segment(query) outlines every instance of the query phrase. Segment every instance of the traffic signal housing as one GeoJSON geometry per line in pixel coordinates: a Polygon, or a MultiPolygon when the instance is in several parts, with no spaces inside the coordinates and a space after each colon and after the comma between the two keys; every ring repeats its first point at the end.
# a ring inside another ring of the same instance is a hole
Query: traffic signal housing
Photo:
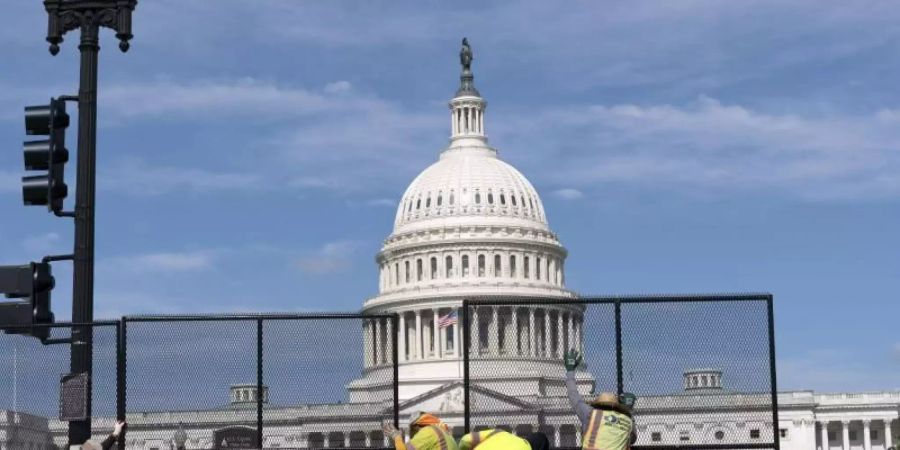
{"type": "Polygon", "coordinates": [[[46,171],[46,174],[26,176],[22,178],[23,186],[23,201],[25,205],[46,205],[50,211],[59,212],[63,207],[63,201],[69,192],[64,180],[64,166],[70,157],[65,145],[65,132],[70,123],[64,101],[53,98],[48,105],[25,106],[25,127],[27,135],[46,135],[48,139],[24,142],[24,161],[26,171],[46,171]]]}
{"type": "Polygon", "coordinates": [[[9,334],[22,334],[29,335],[39,338],[42,342],[48,340],[50,333],[50,327],[28,327],[37,324],[53,324],[55,319],[51,306],[51,292],[55,285],[55,280],[52,274],[52,269],[49,263],[43,262],[17,266],[0,266],[0,292],[14,301],[0,303],[0,329],[9,334]]]}

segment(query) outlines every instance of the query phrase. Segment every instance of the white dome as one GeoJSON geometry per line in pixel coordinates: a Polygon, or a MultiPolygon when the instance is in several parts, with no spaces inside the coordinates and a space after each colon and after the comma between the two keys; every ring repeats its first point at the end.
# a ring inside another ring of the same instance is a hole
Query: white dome
{"type": "Polygon", "coordinates": [[[440,160],[426,169],[412,182],[403,195],[397,211],[393,234],[399,234],[438,226],[442,227],[460,225],[507,225],[549,230],[541,200],[533,186],[518,170],[496,157],[496,150],[484,147],[452,147],[441,154],[440,160]]]}

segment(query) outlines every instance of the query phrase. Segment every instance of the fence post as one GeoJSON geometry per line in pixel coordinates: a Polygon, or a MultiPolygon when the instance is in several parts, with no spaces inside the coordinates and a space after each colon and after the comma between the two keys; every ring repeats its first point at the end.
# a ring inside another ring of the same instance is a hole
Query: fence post
{"type": "MultiPolygon", "coordinates": [[[[127,403],[127,321],[126,317],[122,317],[118,323],[116,331],[117,353],[116,369],[117,379],[116,389],[117,395],[117,420],[126,421],[127,403]]],[[[117,447],[120,450],[125,450],[125,433],[119,439],[117,447]]]]}
{"type": "Polygon", "coordinates": [[[463,379],[464,401],[464,433],[467,434],[471,432],[471,428],[470,423],[471,419],[470,384],[470,339],[471,337],[469,311],[469,300],[464,299],[462,303],[462,322],[463,334],[462,338],[463,348],[463,379]]]}
{"type": "Polygon", "coordinates": [[[263,399],[265,395],[263,384],[263,318],[257,318],[257,396],[257,442],[259,448],[263,448],[263,399]]]}
{"type": "Polygon", "coordinates": [[[772,411],[774,446],[774,450],[780,450],[780,435],[778,405],[777,376],[776,366],[775,345],[774,312],[773,297],[770,293],[766,298],[768,321],[769,353],[770,375],[770,387],[772,394],[772,411]]]}
{"type": "Polygon", "coordinates": [[[399,429],[399,409],[400,407],[399,394],[399,334],[401,331],[399,328],[399,313],[395,313],[391,316],[392,326],[392,339],[393,373],[394,381],[393,385],[394,401],[394,412],[393,414],[394,426],[399,429]]]}
{"type": "Polygon", "coordinates": [[[616,346],[616,365],[617,387],[617,393],[620,394],[624,393],[623,378],[623,360],[622,337],[621,303],[621,299],[616,298],[615,301],[615,324],[616,346]]]}

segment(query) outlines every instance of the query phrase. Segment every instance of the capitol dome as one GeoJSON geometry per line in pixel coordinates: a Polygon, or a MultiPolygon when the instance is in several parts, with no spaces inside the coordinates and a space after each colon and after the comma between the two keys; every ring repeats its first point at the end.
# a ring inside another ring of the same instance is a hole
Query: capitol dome
{"type": "MultiPolygon", "coordinates": [[[[577,296],[565,287],[564,265],[568,253],[549,226],[541,199],[533,185],[516,168],[501,160],[496,149],[489,146],[485,125],[486,102],[475,87],[471,66],[471,50],[464,40],[460,86],[449,103],[450,121],[450,142],[437,159],[411,182],[399,201],[393,229],[376,256],[379,273],[378,294],[364,302],[363,313],[398,315],[397,351],[399,360],[400,398],[407,399],[459,381],[462,345],[460,308],[464,299],[542,299],[540,304],[516,306],[487,306],[472,309],[474,358],[487,362],[513,359],[519,363],[503,365],[505,373],[495,373],[511,381],[497,389],[514,396],[537,380],[556,379],[562,385],[560,362],[565,349],[582,347],[583,307],[564,301],[577,296]]],[[[387,388],[376,381],[382,372],[390,369],[388,342],[395,331],[377,323],[367,325],[366,376],[349,386],[351,393],[387,388]]]]}

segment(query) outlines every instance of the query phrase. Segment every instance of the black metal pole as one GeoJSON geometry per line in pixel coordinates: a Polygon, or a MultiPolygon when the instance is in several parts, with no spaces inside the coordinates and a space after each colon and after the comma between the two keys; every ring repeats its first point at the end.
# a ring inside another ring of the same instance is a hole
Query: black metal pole
{"type": "MultiPolygon", "coordinates": [[[[89,23],[82,26],[80,43],[81,61],[79,96],[77,183],[75,214],[74,268],[72,321],[80,323],[93,322],[94,217],[95,185],[97,76],[99,45],[99,24],[89,23]]],[[[92,381],[92,327],[75,327],[73,331],[73,342],[71,348],[71,373],[88,373],[88,398],[91,398],[92,381]]],[[[74,444],[82,443],[90,438],[91,402],[87,406],[87,420],[69,422],[69,441],[74,444]]]]}
{"type": "Polygon", "coordinates": [[[617,299],[615,302],[615,322],[616,354],[616,365],[617,387],[617,393],[621,395],[624,391],[623,378],[623,360],[622,337],[621,303],[621,301],[617,299]]]}
{"type": "Polygon", "coordinates": [[[257,321],[257,405],[257,442],[258,448],[262,448],[263,440],[263,401],[265,396],[263,378],[263,327],[264,321],[260,317],[257,321]]]}
{"type": "MultiPolygon", "coordinates": [[[[117,420],[126,421],[127,403],[127,320],[123,317],[119,323],[117,329],[117,393],[117,420]]],[[[117,450],[125,450],[125,437],[123,433],[118,442],[117,450]]]]}
{"type": "Polygon", "coordinates": [[[769,295],[766,301],[767,306],[769,341],[770,386],[771,392],[772,410],[774,450],[780,450],[780,436],[779,421],[778,402],[777,379],[775,344],[774,313],[773,297],[769,295]]]}
{"type": "Polygon", "coordinates": [[[463,360],[463,380],[464,402],[464,433],[471,433],[471,414],[470,391],[470,339],[471,337],[469,313],[469,305],[468,300],[463,300],[462,305],[462,334],[463,360]]]}
{"type": "Polygon", "coordinates": [[[394,403],[394,426],[399,429],[399,411],[400,407],[399,394],[399,338],[401,330],[399,330],[399,314],[396,313],[389,318],[393,323],[392,329],[394,330],[393,335],[392,351],[393,355],[393,375],[394,381],[393,385],[394,403]]]}
{"type": "MultiPolygon", "coordinates": [[[[43,4],[48,14],[48,28],[46,40],[50,43],[50,53],[56,55],[65,33],[77,29],[81,32],[79,48],[81,54],[79,91],[78,96],[79,111],[76,192],[74,217],[75,223],[72,321],[76,323],[89,323],[93,321],[94,253],[94,207],[96,187],[95,175],[96,159],[97,90],[99,43],[99,31],[101,27],[113,28],[120,42],[119,47],[122,51],[128,51],[131,34],[131,16],[138,0],[44,0],[43,4]]],[[[70,368],[72,373],[86,373],[89,379],[86,410],[86,420],[70,422],[68,431],[69,445],[81,445],[90,437],[92,408],[91,401],[92,350],[93,330],[91,326],[76,326],[72,331],[70,368]]]]}

